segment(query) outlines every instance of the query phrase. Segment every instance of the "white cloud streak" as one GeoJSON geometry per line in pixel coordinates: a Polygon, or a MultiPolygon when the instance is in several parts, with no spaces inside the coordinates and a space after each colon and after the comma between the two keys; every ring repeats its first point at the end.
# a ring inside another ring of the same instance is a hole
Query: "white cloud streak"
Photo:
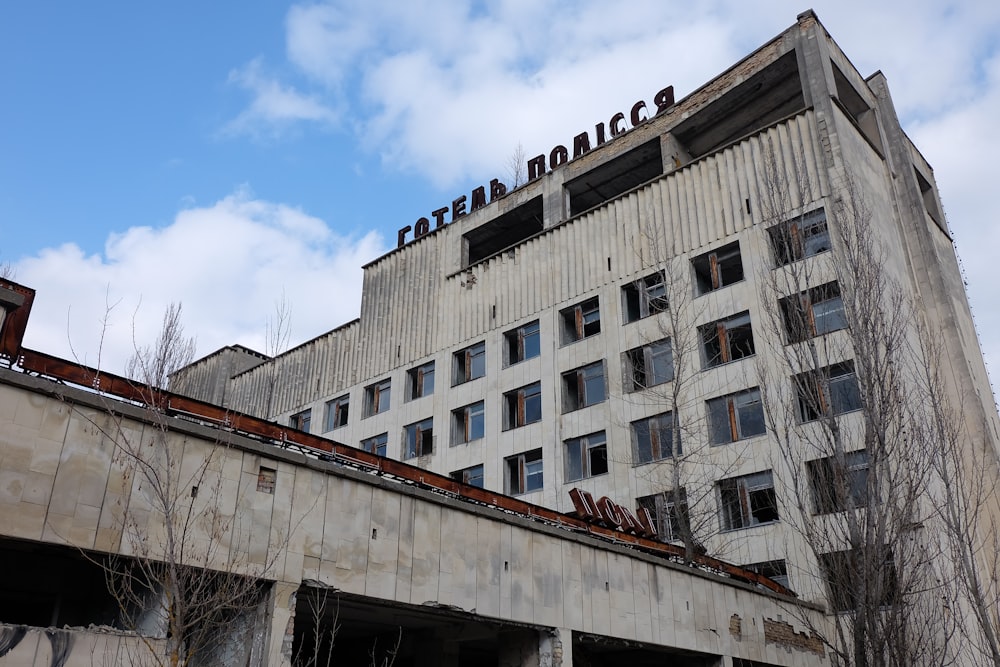
{"type": "Polygon", "coordinates": [[[264,352],[265,323],[284,292],[291,306],[291,341],[302,342],[359,315],[363,264],[388,249],[374,232],[355,239],[334,234],[326,223],[295,208],[257,199],[244,189],[210,206],[180,211],[171,224],[161,228],[137,227],[109,236],[102,255],[86,255],[74,243],[50,248],[16,263],[16,279],[38,290],[25,339],[29,347],[120,373],[136,342],[143,344],[155,338],[166,305],[180,300],[187,334],[196,335],[199,356],[236,342],[264,352]],[[107,313],[107,328],[101,321],[107,313]]]}

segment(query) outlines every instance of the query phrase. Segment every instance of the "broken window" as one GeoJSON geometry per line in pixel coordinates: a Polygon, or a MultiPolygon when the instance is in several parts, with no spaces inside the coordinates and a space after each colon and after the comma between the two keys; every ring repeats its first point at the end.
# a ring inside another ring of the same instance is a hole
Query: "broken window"
{"type": "Polygon", "coordinates": [[[461,384],[484,376],[486,371],[486,351],[485,342],[481,342],[457,352],[453,355],[454,362],[453,369],[453,386],[461,384]]]}
{"type": "Polygon", "coordinates": [[[606,399],[606,394],[603,361],[599,361],[563,374],[563,412],[569,412],[602,402],[606,399]]]}
{"type": "Polygon", "coordinates": [[[505,413],[504,418],[504,429],[510,429],[520,427],[541,420],[541,403],[540,382],[536,382],[524,387],[505,393],[504,398],[505,413]]]}
{"type": "Polygon", "coordinates": [[[746,570],[751,571],[766,577],[790,590],[786,561],[783,559],[774,560],[749,564],[741,566],[746,570]]]}
{"type": "Polygon", "coordinates": [[[543,489],[543,470],[542,449],[538,449],[505,458],[505,492],[509,495],[517,495],[543,489]]]}
{"type": "Polygon", "coordinates": [[[365,387],[365,393],[364,416],[367,417],[387,411],[390,407],[391,389],[391,379],[386,379],[365,387]]]}
{"type": "Polygon", "coordinates": [[[475,228],[463,235],[464,254],[466,259],[465,267],[493,256],[520,243],[543,230],[543,197],[539,196],[475,228]]]}
{"type": "Polygon", "coordinates": [[[671,340],[666,338],[628,351],[623,355],[625,372],[624,384],[626,391],[638,391],[671,381],[674,373],[671,340]]]}
{"type": "Polygon", "coordinates": [[[777,266],[783,266],[802,259],[816,255],[831,249],[825,210],[821,208],[774,226],[768,229],[775,260],[777,266]]]}
{"type": "Polygon", "coordinates": [[[364,439],[360,441],[360,448],[367,452],[381,456],[387,456],[387,451],[388,433],[383,433],[372,437],[364,439]]]}
{"type": "Polygon", "coordinates": [[[827,514],[855,508],[867,507],[869,503],[869,461],[867,449],[844,454],[840,462],[835,456],[806,462],[813,499],[813,514],[827,514]]]}
{"type": "Polygon", "coordinates": [[[536,320],[509,331],[504,334],[506,346],[506,365],[511,365],[540,355],[540,335],[539,322],[536,320]]]}
{"type": "Polygon", "coordinates": [[[853,361],[846,361],[823,368],[799,374],[793,377],[793,383],[798,397],[799,417],[802,422],[809,422],[824,416],[835,416],[862,408],[861,396],[853,361]]]}
{"type": "Polygon", "coordinates": [[[850,611],[861,608],[870,609],[889,606],[899,599],[899,591],[897,573],[892,551],[887,546],[874,546],[821,554],[819,560],[828,591],[830,608],[836,612],[850,611]]]}
{"type": "Polygon", "coordinates": [[[725,479],[718,482],[719,499],[722,516],[721,521],[724,530],[733,530],[778,521],[777,505],[771,470],[740,477],[725,479]]]}
{"type": "Polygon", "coordinates": [[[411,369],[407,371],[407,393],[406,400],[414,400],[426,396],[432,395],[434,391],[435,363],[432,361],[411,369]]]}
{"type": "Polygon", "coordinates": [[[326,402],[326,416],[325,420],[326,424],[325,430],[328,431],[347,425],[349,414],[349,394],[326,402]]]}
{"type": "Polygon", "coordinates": [[[474,487],[484,488],[484,466],[481,464],[453,472],[449,475],[454,479],[474,487]]]}
{"type": "Polygon", "coordinates": [[[696,279],[696,293],[701,295],[744,280],[744,274],[738,241],[693,258],[692,263],[696,279]]]}
{"type": "Polygon", "coordinates": [[[273,495],[274,493],[276,482],[276,469],[262,466],[259,469],[257,485],[257,491],[273,495]]]}
{"type": "Polygon", "coordinates": [[[581,303],[560,311],[560,318],[562,322],[562,344],[568,344],[599,333],[601,329],[599,302],[598,297],[594,297],[581,303]]]}
{"type": "Polygon", "coordinates": [[[484,402],[480,401],[452,411],[452,444],[464,444],[483,438],[484,434],[485,418],[484,402]]]}
{"type": "Polygon", "coordinates": [[[637,509],[647,509],[655,520],[658,539],[665,542],[681,540],[681,533],[679,516],[687,516],[688,508],[685,489],[682,487],[676,495],[673,489],[636,499],[637,509]]]}
{"type": "Polygon", "coordinates": [[[703,349],[706,369],[751,356],[755,355],[755,348],[750,317],[747,310],[724,319],[704,325],[699,328],[703,349]]]}
{"type": "Polygon", "coordinates": [[[779,302],[788,341],[792,343],[799,342],[815,336],[846,328],[847,324],[843,302],[838,283],[834,281],[805,291],[799,294],[783,298],[779,302]]]}
{"type": "Polygon", "coordinates": [[[665,279],[662,272],[657,272],[622,287],[624,322],[629,323],[665,311],[668,307],[668,300],[665,279]]]}
{"type": "Polygon", "coordinates": [[[657,177],[663,173],[663,163],[659,139],[653,139],[613,159],[604,162],[587,172],[565,184],[565,190],[569,195],[570,215],[575,216],[582,212],[615,198],[647,181],[657,177]]]}
{"type": "MultiPolygon", "coordinates": [[[[642,464],[667,458],[672,456],[674,444],[673,416],[671,412],[668,412],[631,422],[631,428],[635,450],[635,464],[642,464]]],[[[678,442],[678,456],[680,452],[680,443],[678,442]]]]}
{"type": "Polygon", "coordinates": [[[764,434],[766,430],[763,407],[759,388],[754,388],[707,401],[711,443],[714,445],[725,444],[764,434]]]}
{"type": "Polygon", "coordinates": [[[311,421],[311,408],[292,415],[291,415],[289,423],[290,427],[294,429],[308,433],[310,431],[311,421]]]}
{"type": "Polygon", "coordinates": [[[607,442],[605,431],[595,433],[565,441],[565,471],[566,481],[572,481],[603,474],[608,472],[607,442]]]}
{"type": "Polygon", "coordinates": [[[405,460],[421,456],[430,455],[433,451],[433,418],[428,418],[419,422],[408,425],[404,427],[404,446],[403,459],[405,460]]]}

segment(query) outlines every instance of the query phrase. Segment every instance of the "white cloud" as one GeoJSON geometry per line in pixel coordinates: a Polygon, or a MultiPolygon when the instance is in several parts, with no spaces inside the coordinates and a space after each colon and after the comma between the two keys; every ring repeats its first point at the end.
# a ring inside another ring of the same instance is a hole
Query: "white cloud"
{"type": "Polygon", "coordinates": [[[280,133],[295,123],[305,121],[326,125],[334,125],[338,119],[338,114],[314,95],[306,95],[262,72],[261,60],[255,59],[242,68],[230,72],[229,81],[251,92],[253,99],[249,107],[228,123],[223,129],[224,133],[258,135],[280,133]]]}
{"type": "Polygon", "coordinates": [[[291,306],[291,344],[307,340],[357,316],[360,309],[362,264],[388,250],[380,237],[373,233],[353,238],[335,235],[325,222],[292,207],[256,199],[243,189],[211,206],[182,210],[166,228],[136,227],[109,236],[102,255],[86,255],[74,243],[46,249],[15,264],[18,281],[36,288],[37,294],[25,339],[25,346],[120,373],[134,345],[132,339],[142,344],[154,339],[164,310],[169,302],[181,301],[186,332],[197,337],[199,356],[238,342],[264,352],[265,323],[284,292],[291,306]],[[101,344],[102,322],[109,305],[108,326],[101,344]]]}

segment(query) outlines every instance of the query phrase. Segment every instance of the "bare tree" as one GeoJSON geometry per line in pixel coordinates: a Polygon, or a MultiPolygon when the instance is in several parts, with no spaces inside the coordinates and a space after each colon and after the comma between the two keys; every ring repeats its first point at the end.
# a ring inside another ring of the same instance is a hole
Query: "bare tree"
{"type": "Polygon", "coordinates": [[[81,414],[113,444],[112,471],[121,481],[122,493],[115,511],[120,537],[117,553],[101,563],[105,570],[109,591],[118,603],[121,626],[139,635],[146,649],[142,655],[131,656],[133,663],[175,667],[213,663],[213,652],[244,643],[248,652],[255,650],[248,630],[245,637],[234,636],[234,627],[250,628],[267,591],[262,579],[283,547],[275,542],[260,544],[252,539],[240,507],[238,484],[225,478],[224,469],[231,450],[219,442],[205,442],[174,432],[159,389],[172,371],[192,360],[195,342],[184,334],[179,303],[167,308],[156,343],[139,347],[127,365],[143,410],[143,424],[124,417],[111,401],[102,415],[81,414]]]}
{"type": "Polygon", "coordinates": [[[273,313],[265,321],[265,354],[273,360],[266,365],[265,391],[266,395],[264,417],[269,419],[272,415],[273,399],[274,391],[280,375],[280,369],[276,359],[280,355],[287,350],[290,334],[291,306],[283,290],[280,299],[275,301],[273,313]]]}
{"type": "Polygon", "coordinates": [[[505,164],[506,176],[509,192],[514,190],[526,182],[526,154],[523,146],[520,142],[510,155],[509,155],[505,164]]]}
{"type": "Polygon", "coordinates": [[[940,444],[922,425],[927,398],[918,381],[922,361],[915,347],[917,318],[901,286],[887,267],[889,260],[873,230],[873,217],[861,184],[846,174],[831,208],[808,210],[809,184],[796,164],[780,166],[772,154],[765,165],[764,209],[777,268],[760,273],[761,300],[776,354],[777,364],[758,363],[766,413],[787,483],[783,512],[823,581],[813,581],[814,591],[825,597],[831,614],[822,628],[802,618],[827,645],[834,665],[860,667],[951,664],[954,648],[948,645],[956,630],[955,620],[947,613],[949,588],[942,580],[942,554],[933,535],[933,512],[925,498],[932,479],[931,452],[940,444]]]}

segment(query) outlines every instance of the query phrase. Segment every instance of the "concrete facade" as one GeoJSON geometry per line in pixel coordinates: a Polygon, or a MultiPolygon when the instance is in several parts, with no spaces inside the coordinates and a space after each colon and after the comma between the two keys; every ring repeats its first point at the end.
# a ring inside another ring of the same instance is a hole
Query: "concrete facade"
{"type": "MultiPolygon", "coordinates": [[[[766,329],[767,279],[776,271],[772,230],[780,220],[823,214],[832,226],[833,213],[852,187],[868,203],[877,241],[884,250],[884,269],[917,307],[917,327],[941,340],[947,392],[966,411],[964,429],[996,451],[1000,426],[931,168],[901,129],[882,74],[863,78],[810,11],[792,27],[678,103],[607,142],[492,202],[366,265],[361,318],[230,379],[225,394],[232,407],[303,428],[337,441],[400,459],[563,511],[573,509],[567,491],[575,486],[628,505],[674,487],[661,460],[641,461],[635,423],[662,414],[670,382],[633,392],[628,355],[665,338],[659,317],[629,317],[629,290],[668,265],[676,278],[672,288],[687,295],[686,327],[696,332],[746,313],[757,345],[754,355],[711,365],[700,348],[682,395],[687,443],[709,442],[712,402],[749,390],[768,390],[794,404],[787,390],[764,382],[781,374],[782,334],[766,329]],[[737,242],[742,279],[702,293],[697,261],[737,242]],[[574,337],[570,320],[596,304],[600,331],[574,337]],[[588,405],[571,383],[584,382],[589,371],[603,387],[599,399],[588,405]],[[776,212],[765,164],[791,184],[776,212]],[[581,447],[604,447],[594,474],[576,461],[581,447]],[[521,224],[523,238],[489,244],[491,229],[521,224]],[[511,360],[518,336],[535,336],[531,358],[511,360]],[[434,369],[433,391],[416,390],[418,372],[434,369]],[[587,199],[589,179],[610,186],[604,197],[587,199]],[[614,179],[639,170],[643,182],[623,185],[614,179]],[[539,413],[538,420],[518,414],[526,408],[539,413]],[[523,220],[541,220],[537,231],[523,220]]],[[[738,564],[780,563],[791,587],[813,601],[824,597],[817,566],[786,521],[778,520],[730,531],[723,523],[719,491],[722,480],[770,474],[779,503],[798,474],[776,459],[774,439],[762,431],[720,447],[704,447],[704,468],[716,472],[693,512],[718,519],[718,529],[705,540],[709,551],[738,564]]],[[[816,284],[835,280],[838,256],[836,247],[806,260],[816,284]]],[[[205,370],[197,363],[174,378],[175,390],[205,397],[205,370]]],[[[850,348],[843,330],[825,334],[832,347],[850,348]]],[[[863,416],[857,413],[842,416],[846,428],[860,428],[863,416]]]]}
{"type": "MultiPolygon", "coordinates": [[[[199,483],[218,492],[187,499],[202,516],[216,509],[234,519],[223,535],[198,525],[192,536],[191,561],[201,564],[208,553],[214,566],[268,582],[265,607],[240,645],[242,658],[212,664],[290,665],[296,593],[304,595],[303,581],[316,590],[327,586],[344,599],[343,624],[350,624],[349,607],[363,603],[397,619],[422,613],[447,614],[449,630],[426,631],[425,643],[410,647],[397,664],[480,664],[462,658],[464,641],[483,641],[456,631],[459,622],[489,623],[506,629],[492,650],[501,665],[569,665],[575,645],[579,651],[610,650],[602,644],[613,640],[691,665],[730,665],[733,657],[776,665],[821,665],[822,650],[793,619],[821,620],[821,614],[809,605],[716,575],[548,525],[293,452],[174,417],[161,418],[144,409],[7,370],[0,370],[0,531],[4,551],[44,547],[66,554],[135,552],[128,528],[134,521],[143,535],[162,535],[164,518],[152,513],[141,476],[130,477],[120,464],[110,432],[133,434],[145,442],[152,432],[166,436],[162,445],[183,453],[169,473],[180,477],[209,459],[209,472],[199,483]],[[261,468],[277,471],[274,487],[260,487],[261,468]],[[579,643],[587,638],[602,639],[593,648],[579,643]]],[[[1,665],[139,664],[136,636],[121,636],[109,628],[41,629],[0,623],[1,665]]],[[[97,602],[88,603],[93,623],[99,621],[97,602]]]]}

